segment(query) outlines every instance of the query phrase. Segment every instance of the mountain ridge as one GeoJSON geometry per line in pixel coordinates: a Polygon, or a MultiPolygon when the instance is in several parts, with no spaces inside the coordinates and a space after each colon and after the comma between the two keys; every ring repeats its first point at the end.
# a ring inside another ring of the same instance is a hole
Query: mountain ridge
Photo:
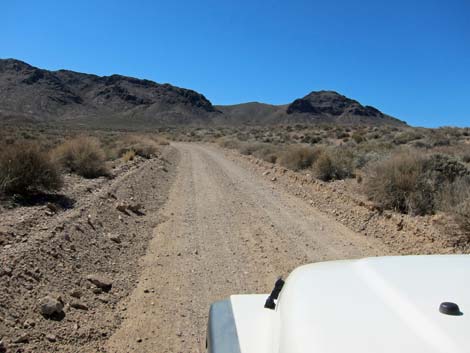
{"type": "Polygon", "coordinates": [[[112,125],[118,121],[122,124],[171,125],[207,125],[211,124],[234,125],[261,125],[295,123],[369,124],[373,125],[390,124],[404,124],[404,122],[383,113],[373,107],[362,105],[358,102],[333,91],[315,91],[286,105],[275,105],[257,102],[250,102],[232,105],[214,105],[202,94],[190,89],[177,87],[167,83],[161,83],[117,74],[102,76],[63,69],[52,71],[41,69],[16,59],[0,59],[0,121],[13,120],[52,122],[57,121],[74,121],[90,123],[105,122],[112,125]]]}

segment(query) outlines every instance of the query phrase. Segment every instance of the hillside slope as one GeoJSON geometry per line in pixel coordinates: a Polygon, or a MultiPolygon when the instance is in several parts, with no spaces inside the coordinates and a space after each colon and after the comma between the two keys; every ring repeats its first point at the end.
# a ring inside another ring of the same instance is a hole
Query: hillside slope
{"type": "Polygon", "coordinates": [[[141,121],[166,124],[176,123],[203,122],[211,119],[211,115],[217,115],[213,106],[204,96],[194,91],[177,87],[167,84],[159,84],[152,81],[133,78],[119,75],[105,76],[99,76],[64,70],[54,71],[43,70],[14,59],[0,60],[0,118],[23,118],[31,120],[47,121],[54,120],[62,121],[73,119],[135,119],[141,121]]]}
{"type": "Polygon", "coordinates": [[[302,98],[296,99],[292,103],[285,105],[271,105],[260,103],[248,103],[235,105],[217,106],[216,108],[224,113],[229,121],[246,124],[258,124],[303,123],[311,124],[318,123],[350,124],[383,125],[402,125],[406,123],[383,113],[374,107],[362,105],[358,102],[333,91],[314,91],[302,98]]]}

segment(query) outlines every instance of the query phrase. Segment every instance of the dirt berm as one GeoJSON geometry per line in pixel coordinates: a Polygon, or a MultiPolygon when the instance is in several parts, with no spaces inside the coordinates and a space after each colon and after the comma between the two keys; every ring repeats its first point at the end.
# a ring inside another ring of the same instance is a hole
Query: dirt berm
{"type": "Polygon", "coordinates": [[[1,210],[0,227],[0,337],[8,352],[88,352],[99,351],[103,343],[120,324],[124,313],[117,309],[117,304],[132,291],[139,271],[138,260],[145,252],[154,227],[163,220],[157,211],[166,202],[169,188],[174,178],[174,170],[178,156],[174,148],[166,147],[159,158],[147,160],[139,159],[120,166],[113,171],[114,179],[88,180],[68,175],[63,195],[37,205],[1,210]]]}

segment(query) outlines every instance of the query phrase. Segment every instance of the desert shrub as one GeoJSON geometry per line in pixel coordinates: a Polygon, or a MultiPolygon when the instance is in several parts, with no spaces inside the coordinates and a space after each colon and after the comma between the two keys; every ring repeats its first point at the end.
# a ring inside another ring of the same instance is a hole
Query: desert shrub
{"type": "Polygon", "coordinates": [[[136,155],[135,151],[131,150],[130,150],[126,152],[122,155],[122,157],[123,161],[127,162],[130,161],[134,160],[134,159],[136,155]]]}
{"type": "Polygon", "coordinates": [[[457,178],[454,182],[444,184],[438,196],[438,209],[446,212],[454,216],[457,222],[462,229],[470,233],[470,176],[457,178]]]}
{"type": "Polygon", "coordinates": [[[25,195],[37,192],[53,191],[61,188],[62,184],[62,179],[58,168],[45,153],[40,151],[39,147],[35,144],[21,144],[17,145],[10,145],[4,146],[0,152],[0,192],[7,194],[16,194],[25,195]]]}
{"type": "Polygon", "coordinates": [[[462,161],[465,163],[470,163],[470,152],[465,154],[462,157],[462,161]]]}
{"type": "Polygon", "coordinates": [[[356,151],[353,162],[356,169],[361,169],[363,168],[370,163],[376,162],[382,158],[382,154],[378,152],[374,151],[356,151]]]}
{"type": "Polygon", "coordinates": [[[144,135],[128,135],[121,140],[119,144],[120,145],[118,153],[121,157],[129,151],[133,151],[135,155],[145,158],[149,159],[157,155],[159,149],[160,141],[158,138],[154,139],[144,135]]]}
{"type": "Polygon", "coordinates": [[[312,166],[312,165],[321,153],[321,150],[318,148],[314,148],[302,146],[291,145],[284,151],[280,155],[277,161],[283,166],[289,169],[296,170],[306,169],[312,166]]]}
{"type": "Polygon", "coordinates": [[[224,148],[233,149],[239,149],[241,144],[239,140],[232,138],[227,137],[223,137],[217,141],[218,145],[224,148]]]}
{"type": "Polygon", "coordinates": [[[324,181],[339,180],[354,176],[353,169],[353,154],[347,150],[342,148],[333,149],[325,150],[318,157],[313,165],[313,171],[315,176],[319,179],[324,181]]]}
{"type": "Polygon", "coordinates": [[[445,130],[439,129],[437,130],[431,130],[431,133],[428,139],[430,145],[435,147],[442,146],[446,146],[450,145],[450,139],[446,133],[445,130]]]}
{"type": "Polygon", "coordinates": [[[354,132],[351,137],[357,144],[359,144],[365,141],[365,139],[363,135],[357,132],[354,132]]]}
{"type": "Polygon", "coordinates": [[[421,174],[419,178],[417,187],[423,190],[429,190],[433,197],[428,201],[432,203],[429,207],[435,208],[437,196],[445,185],[452,184],[457,180],[465,178],[469,175],[469,171],[465,165],[456,159],[450,156],[442,154],[433,154],[423,158],[422,165],[421,174]]]}
{"type": "Polygon", "coordinates": [[[400,145],[409,143],[409,142],[421,139],[423,136],[419,133],[415,131],[411,130],[410,131],[406,131],[402,132],[395,136],[393,140],[394,143],[400,145]]]}
{"type": "Polygon", "coordinates": [[[469,196],[454,208],[455,212],[456,219],[459,225],[464,231],[469,232],[470,232],[470,196],[469,196]]]}
{"type": "Polygon", "coordinates": [[[240,153],[246,155],[252,155],[257,158],[273,163],[275,163],[277,159],[277,153],[278,155],[279,148],[272,144],[268,143],[242,143],[239,148],[240,153]]]}
{"type": "MultiPolygon", "coordinates": [[[[415,194],[419,191],[417,187],[422,168],[423,158],[414,153],[399,153],[387,159],[377,162],[368,169],[367,174],[367,178],[365,182],[365,190],[369,198],[380,204],[385,208],[396,210],[406,213],[412,213],[417,206],[414,200],[415,194]]],[[[419,211],[427,211],[422,209],[419,211]]]]}
{"type": "Polygon", "coordinates": [[[385,208],[392,209],[405,213],[424,215],[433,213],[438,207],[439,197],[444,186],[453,183],[457,180],[469,175],[469,171],[463,164],[448,156],[438,154],[425,156],[413,152],[400,152],[387,159],[377,162],[368,169],[368,175],[365,185],[365,189],[369,198],[380,204],[385,208]]]}
{"type": "Polygon", "coordinates": [[[165,146],[170,144],[170,143],[166,138],[162,137],[157,137],[153,139],[155,140],[155,141],[158,145],[165,146]]]}
{"type": "Polygon", "coordinates": [[[305,135],[302,140],[303,143],[314,144],[316,144],[322,140],[321,137],[312,135],[305,135]]]}
{"type": "Polygon", "coordinates": [[[255,156],[255,157],[271,163],[276,163],[279,153],[279,148],[271,144],[264,144],[259,148],[253,152],[253,156],[255,156]]]}
{"type": "Polygon", "coordinates": [[[337,131],[336,134],[336,138],[338,139],[342,139],[350,137],[348,136],[350,135],[346,132],[342,131],[337,131]]]}
{"type": "Polygon", "coordinates": [[[252,155],[253,153],[254,152],[259,149],[262,144],[258,143],[242,143],[239,148],[239,152],[244,155],[252,155]]]}
{"type": "Polygon", "coordinates": [[[105,154],[99,142],[96,138],[81,136],[65,142],[55,148],[52,152],[53,158],[61,165],[64,170],[80,175],[86,178],[93,178],[107,175],[108,173],[105,163],[105,154]]]}
{"type": "Polygon", "coordinates": [[[425,141],[417,140],[418,141],[413,141],[411,144],[412,147],[425,149],[426,148],[430,148],[432,147],[429,143],[425,141]]]}

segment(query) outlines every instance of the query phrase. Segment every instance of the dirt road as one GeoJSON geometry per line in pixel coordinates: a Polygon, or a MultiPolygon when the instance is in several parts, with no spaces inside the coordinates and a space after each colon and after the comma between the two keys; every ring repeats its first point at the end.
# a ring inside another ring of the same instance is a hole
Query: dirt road
{"type": "Polygon", "coordinates": [[[304,201],[289,194],[274,182],[246,170],[236,163],[225,158],[223,152],[214,148],[195,144],[174,144],[181,154],[176,179],[170,192],[169,200],[163,211],[168,220],[156,228],[146,256],[142,260],[143,270],[136,288],[127,302],[120,308],[125,316],[124,322],[107,343],[106,352],[204,352],[207,314],[211,302],[224,298],[233,293],[262,293],[270,291],[277,276],[287,274],[298,265],[317,261],[378,255],[388,253],[381,244],[357,234],[321,214],[304,201]]]}

